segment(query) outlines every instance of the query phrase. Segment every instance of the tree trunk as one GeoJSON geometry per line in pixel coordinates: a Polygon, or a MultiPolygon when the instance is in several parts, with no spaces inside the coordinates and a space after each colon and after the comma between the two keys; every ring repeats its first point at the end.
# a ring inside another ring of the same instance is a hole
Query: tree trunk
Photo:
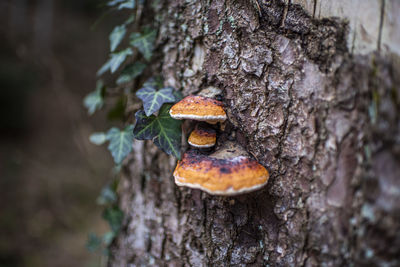
{"type": "Polygon", "coordinates": [[[125,214],[123,228],[111,247],[110,266],[352,266],[398,266],[400,251],[400,97],[399,19],[400,5],[396,0],[342,1],[313,0],[293,1],[220,0],[185,1],[169,0],[143,8],[147,18],[154,12],[159,20],[158,57],[153,63],[154,73],[162,73],[166,84],[182,90],[184,95],[195,94],[201,89],[210,86],[222,89],[229,122],[218,142],[223,144],[225,135],[234,133],[237,141],[270,171],[271,176],[267,186],[258,191],[234,197],[212,196],[198,190],[176,187],[172,175],[176,161],[159,150],[150,142],[135,141],[133,154],[126,162],[119,190],[121,208],[125,214]]]}

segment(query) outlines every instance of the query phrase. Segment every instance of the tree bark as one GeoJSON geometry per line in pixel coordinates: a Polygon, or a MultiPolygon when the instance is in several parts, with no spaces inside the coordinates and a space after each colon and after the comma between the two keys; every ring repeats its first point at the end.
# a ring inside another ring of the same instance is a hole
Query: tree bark
{"type": "MultiPolygon", "coordinates": [[[[184,95],[195,94],[201,89],[210,86],[222,89],[229,123],[217,142],[221,145],[230,134],[270,171],[271,177],[266,187],[258,191],[234,197],[222,197],[212,196],[198,190],[178,187],[174,184],[172,173],[176,163],[175,159],[162,153],[150,142],[135,141],[133,153],[126,162],[119,188],[120,204],[125,216],[122,230],[111,246],[110,266],[391,266],[399,266],[400,244],[400,85],[400,57],[392,49],[390,38],[385,38],[385,8],[392,4],[392,14],[400,13],[399,5],[392,1],[382,1],[376,17],[368,18],[378,22],[378,40],[361,40],[368,35],[369,28],[364,33],[343,18],[325,18],[319,14],[336,15],[320,1],[249,1],[243,0],[162,1],[153,7],[159,20],[158,55],[152,65],[154,73],[161,72],[167,85],[180,89],[184,95]]],[[[146,6],[143,12],[151,15],[150,6],[146,6]]]]}

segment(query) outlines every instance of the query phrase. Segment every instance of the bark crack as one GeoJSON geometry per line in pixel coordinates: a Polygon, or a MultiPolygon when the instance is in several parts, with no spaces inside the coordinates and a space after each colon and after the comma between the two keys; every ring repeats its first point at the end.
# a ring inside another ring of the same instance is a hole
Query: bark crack
{"type": "Polygon", "coordinates": [[[386,0],[381,0],[380,20],[379,25],[379,31],[377,43],[377,48],[379,52],[381,49],[381,45],[382,33],[384,21],[385,13],[385,4],[386,0]]]}
{"type": "Polygon", "coordinates": [[[312,17],[315,18],[315,16],[317,5],[317,0],[314,0],[313,8],[313,12],[312,17]]]}
{"type": "Polygon", "coordinates": [[[286,139],[286,135],[288,131],[289,121],[289,117],[291,114],[290,108],[292,107],[292,101],[293,103],[292,95],[291,90],[292,92],[293,81],[292,81],[288,89],[289,101],[285,110],[286,112],[286,114],[282,128],[282,133],[279,138],[278,148],[278,152],[276,158],[279,158],[277,159],[281,160],[282,151],[283,147],[283,143],[286,139]]]}
{"type": "Polygon", "coordinates": [[[285,0],[285,5],[283,10],[282,19],[280,25],[280,26],[282,29],[285,25],[285,21],[288,13],[289,5],[291,4],[291,0],[285,0]]]}

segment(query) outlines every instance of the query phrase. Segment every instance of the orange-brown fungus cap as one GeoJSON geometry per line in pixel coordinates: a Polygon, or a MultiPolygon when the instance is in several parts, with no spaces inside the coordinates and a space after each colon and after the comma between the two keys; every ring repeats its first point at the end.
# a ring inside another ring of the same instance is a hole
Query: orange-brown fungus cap
{"type": "Polygon", "coordinates": [[[184,154],[182,160],[179,160],[174,172],[175,183],[179,186],[185,186],[200,189],[214,195],[235,195],[256,190],[260,188],[266,184],[270,175],[267,170],[255,160],[247,156],[245,152],[234,149],[223,149],[209,156],[200,153],[195,150],[190,150],[184,154]]]}
{"type": "Polygon", "coordinates": [[[196,125],[195,129],[192,131],[189,137],[188,142],[191,146],[199,148],[208,148],[214,146],[216,142],[216,131],[213,129],[207,127],[203,127],[198,125],[196,125]]]}
{"type": "Polygon", "coordinates": [[[171,107],[170,112],[171,117],[175,119],[189,119],[201,121],[205,121],[213,123],[225,121],[227,117],[225,112],[223,109],[223,103],[214,99],[201,96],[195,96],[191,95],[186,97],[171,107]]]}

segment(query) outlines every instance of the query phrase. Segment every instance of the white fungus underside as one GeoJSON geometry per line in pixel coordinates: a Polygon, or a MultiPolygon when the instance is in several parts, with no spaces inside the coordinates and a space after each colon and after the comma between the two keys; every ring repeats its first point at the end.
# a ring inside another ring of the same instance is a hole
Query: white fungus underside
{"type": "Polygon", "coordinates": [[[206,188],[199,184],[185,183],[178,181],[178,179],[185,179],[179,176],[175,175],[174,174],[175,183],[179,186],[183,186],[195,189],[199,189],[208,193],[212,195],[231,196],[237,195],[250,192],[255,191],[263,187],[268,181],[268,176],[264,183],[260,184],[250,187],[242,188],[238,190],[235,190],[231,187],[226,190],[222,191],[221,190],[213,191],[210,190],[206,188]]]}
{"type": "Polygon", "coordinates": [[[215,144],[216,143],[210,144],[200,145],[192,143],[193,142],[188,141],[189,144],[194,147],[199,148],[209,148],[214,146],[215,144]]]}
{"type": "Polygon", "coordinates": [[[188,119],[202,121],[225,121],[226,119],[226,115],[210,116],[211,115],[205,116],[194,115],[180,114],[172,114],[170,110],[170,114],[172,118],[181,120],[184,119],[188,119]]]}

